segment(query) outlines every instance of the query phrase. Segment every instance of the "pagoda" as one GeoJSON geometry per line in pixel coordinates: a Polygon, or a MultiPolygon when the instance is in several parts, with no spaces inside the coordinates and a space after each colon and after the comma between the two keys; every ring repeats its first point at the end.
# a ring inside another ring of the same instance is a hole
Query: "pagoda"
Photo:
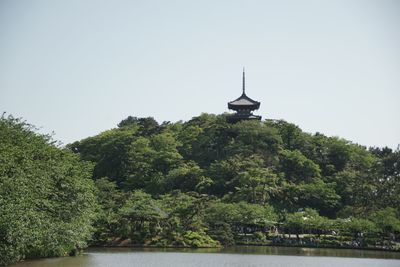
{"type": "Polygon", "coordinates": [[[245,93],[245,72],[243,68],[242,85],[242,95],[238,98],[237,99],[230,102],[228,102],[228,108],[237,112],[233,114],[228,116],[228,122],[235,123],[242,120],[261,120],[261,116],[253,115],[252,111],[255,110],[259,109],[260,105],[260,102],[255,101],[248,97],[245,93]]]}

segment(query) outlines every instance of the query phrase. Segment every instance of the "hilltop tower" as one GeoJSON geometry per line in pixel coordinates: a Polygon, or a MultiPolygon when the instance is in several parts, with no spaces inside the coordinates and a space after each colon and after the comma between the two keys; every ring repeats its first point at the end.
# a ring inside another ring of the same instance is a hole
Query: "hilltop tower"
{"type": "Polygon", "coordinates": [[[245,90],[245,71],[243,68],[242,85],[242,95],[238,98],[237,99],[230,102],[228,102],[228,108],[237,112],[233,114],[228,117],[228,121],[232,123],[235,123],[242,120],[261,120],[261,116],[253,115],[252,111],[255,110],[259,109],[260,105],[260,102],[253,100],[246,95],[245,90]]]}

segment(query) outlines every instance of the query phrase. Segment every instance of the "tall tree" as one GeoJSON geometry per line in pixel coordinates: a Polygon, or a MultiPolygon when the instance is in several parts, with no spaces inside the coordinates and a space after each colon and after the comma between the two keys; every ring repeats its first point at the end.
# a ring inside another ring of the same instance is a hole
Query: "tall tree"
{"type": "Polygon", "coordinates": [[[0,259],[0,265],[27,258],[56,256],[67,255],[85,247],[93,229],[91,224],[95,216],[96,204],[93,181],[91,179],[92,165],[81,161],[70,151],[58,148],[49,136],[37,134],[34,127],[20,120],[2,116],[0,120],[0,259]]]}

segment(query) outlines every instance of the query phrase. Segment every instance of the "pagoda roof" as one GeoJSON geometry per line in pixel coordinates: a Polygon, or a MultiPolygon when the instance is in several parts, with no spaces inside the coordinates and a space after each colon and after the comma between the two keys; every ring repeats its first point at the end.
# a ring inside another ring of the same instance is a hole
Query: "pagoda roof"
{"type": "Polygon", "coordinates": [[[247,106],[248,105],[258,105],[261,103],[250,98],[245,94],[243,93],[240,97],[235,100],[234,100],[228,103],[231,105],[247,106]]]}
{"type": "Polygon", "coordinates": [[[260,102],[254,100],[248,97],[245,93],[245,73],[243,68],[242,85],[242,95],[238,98],[230,102],[228,102],[228,108],[234,110],[238,111],[239,110],[254,110],[259,108],[260,104],[260,102]]]}
{"type": "Polygon", "coordinates": [[[258,109],[261,103],[250,98],[243,92],[243,94],[238,98],[230,102],[228,102],[228,108],[231,109],[254,109],[258,109]]]}

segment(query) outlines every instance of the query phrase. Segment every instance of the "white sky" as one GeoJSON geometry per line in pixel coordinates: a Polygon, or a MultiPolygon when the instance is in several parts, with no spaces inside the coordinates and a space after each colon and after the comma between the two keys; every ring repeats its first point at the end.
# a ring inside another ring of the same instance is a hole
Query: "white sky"
{"type": "Polygon", "coordinates": [[[0,110],[27,120],[47,133],[54,131],[56,139],[69,143],[114,127],[120,121],[129,115],[140,117],[154,116],[159,122],[186,120],[203,112],[219,114],[227,111],[227,103],[241,94],[241,69],[246,66],[246,91],[250,97],[261,102],[260,110],[256,112],[264,118],[283,119],[298,125],[307,132],[321,132],[329,136],[334,135],[368,146],[389,146],[396,149],[400,138],[400,0],[351,0],[257,1],[249,0],[153,1],[122,1],[0,0],[0,110]]]}

